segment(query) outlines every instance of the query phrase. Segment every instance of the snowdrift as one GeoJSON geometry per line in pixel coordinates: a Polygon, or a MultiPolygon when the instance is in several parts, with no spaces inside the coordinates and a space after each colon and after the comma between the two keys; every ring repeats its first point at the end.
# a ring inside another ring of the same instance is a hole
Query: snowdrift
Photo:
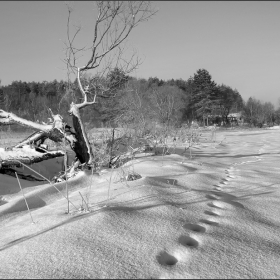
{"type": "Polygon", "coordinates": [[[9,184],[5,175],[1,175],[0,194],[4,202],[0,207],[1,238],[0,243],[0,278],[7,278],[214,278],[280,278],[279,254],[280,250],[280,171],[279,161],[280,157],[279,129],[269,129],[256,131],[218,131],[216,142],[206,141],[191,151],[194,158],[189,159],[185,147],[179,145],[166,156],[150,156],[143,154],[116,170],[105,170],[99,174],[82,172],[67,182],[70,193],[70,214],[64,214],[67,207],[65,182],[54,184],[61,192],[48,184],[36,185],[24,185],[24,190],[35,224],[32,223],[19,187],[11,184],[12,192],[8,193],[9,184]],[[123,181],[123,174],[132,170],[143,177],[135,181],[123,181]],[[90,212],[82,211],[84,204],[81,195],[88,201],[90,212]],[[2,184],[4,178],[6,183],[2,184]]]}

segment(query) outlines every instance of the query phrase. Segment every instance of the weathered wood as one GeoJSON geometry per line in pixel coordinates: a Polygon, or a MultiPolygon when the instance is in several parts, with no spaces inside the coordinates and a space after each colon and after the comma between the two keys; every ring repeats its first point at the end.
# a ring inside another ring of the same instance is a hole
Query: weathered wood
{"type": "Polygon", "coordinates": [[[83,123],[81,119],[81,118],[78,107],[77,108],[76,104],[72,103],[69,112],[72,115],[73,125],[76,132],[75,136],[77,141],[74,142],[72,148],[76,154],[79,160],[83,165],[83,163],[92,164],[93,160],[93,156],[92,149],[89,143],[83,123]]]}
{"type": "Polygon", "coordinates": [[[26,146],[22,147],[24,148],[14,148],[11,150],[5,150],[4,148],[0,148],[0,169],[2,169],[21,166],[20,162],[24,163],[25,164],[30,164],[40,162],[52,158],[64,156],[64,152],[62,151],[50,151],[42,152],[42,150],[39,151],[38,148],[26,146]]]}
{"type": "Polygon", "coordinates": [[[48,133],[41,131],[37,131],[39,132],[35,132],[23,140],[19,143],[12,147],[16,148],[20,148],[26,145],[31,144],[36,144],[38,147],[41,143],[42,145],[44,142],[48,137],[48,133]]]}
{"type": "MultiPolygon", "coordinates": [[[[76,137],[76,132],[72,130],[70,126],[63,123],[63,118],[59,115],[52,115],[53,119],[53,122],[49,124],[42,124],[35,122],[29,121],[25,119],[19,117],[12,113],[6,112],[4,110],[0,110],[0,123],[4,123],[11,122],[21,125],[33,128],[40,131],[35,132],[12,148],[20,148],[26,145],[30,144],[34,144],[38,146],[44,142],[47,138],[55,142],[62,142],[65,137],[70,146],[76,154],[81,163],[87,163],[87,157],[83,156],[83,148],[84,150],[82,139],[80,136],[78,140],[76,137]]],[[[48,156],[44,156],[43,158],[38,158],[39,162],[43,160],[48,159],[48,156]]],[[[77,126],[78,130],[80,128],[77,126]]]]}
{"type": "Polygon", "coordinates": [[[23,126],[31,127],[37,130],[46,131],[50,131],[53,127],[53,125],[51,124],[42,124],[35,122],[30,121],[22,118],[10,112],[7,112],[3,110],[0,110],[0,123],[6,123],[10,122],[12,123],[16,123],[23,126]]]}

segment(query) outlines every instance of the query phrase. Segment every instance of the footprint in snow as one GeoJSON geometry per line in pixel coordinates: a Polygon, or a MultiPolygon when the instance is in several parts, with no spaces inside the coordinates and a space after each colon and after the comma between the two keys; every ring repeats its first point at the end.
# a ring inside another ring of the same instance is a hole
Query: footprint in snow
{"type": "Polygon", "coordinates": [[[197,248],[199,244],[199,242],[195,239],[189,236],[183,235],[181,235],[178,240],[180,244],[186,247],[195,248],[197,248]]]}
{"type": "Polygon", "coordinates": [[[157,257],[156,256],[158,263],[159,261],[159,264],[167,266],[171,266],[175,265],[178,261],[178,259],[172,255],[168,253],[165,251],[161,251],[157,257]]]}
{"type": "Polygon", "coordinates": [[[211,202],[207,204],[209,206],[213,208],[222,209],[223,209],[225,208],[220,205],[218,205],[214,202],[211,202]]]}
{"type": "Polygon", "coordinates": [[[206,231],[206,228],[202,226],[196,224],[192,224],[189,223],[185,224],[182,226],[186,229],[190,230],[194,232],[203,233],[206,231]]]}
{"type": "Polygon", "coordinates": [[[220,187],[217,183],[216,185],[213,185],[213,189],[220,191],[221,191],[221,185],[220,187]]]}
{"type": "Polygon", "coordinates": [[[219,197],[219,199],[216,199],[216,201],[212,203],[219,206],[222,207],[224,206],[220,205],[221,204],[227,203],[233,206],[244,209],[245,208],[244,205],[239,202],[235,201],[239,198],[233,195],[222,192],[214,192],[214,195],[219,197]]]}
{"type": "Polygon", "coordinates": [[[223,179],[224,180],[219,183],[221,185],[227,185],[228,184],[227,180],[223,179]]]}
{"type": "Polygon", "coordinates": [[[210,211],[207,210],[203,212],[206,214],[212,216],[221,216],[217,213],[212,211],[210,211]]]}
{"type": "Polygon", "coordinates": [[[207,219],[200,219],[199,221],[208,225],[218,226],[219,224],[220,223],[207,219]]]}

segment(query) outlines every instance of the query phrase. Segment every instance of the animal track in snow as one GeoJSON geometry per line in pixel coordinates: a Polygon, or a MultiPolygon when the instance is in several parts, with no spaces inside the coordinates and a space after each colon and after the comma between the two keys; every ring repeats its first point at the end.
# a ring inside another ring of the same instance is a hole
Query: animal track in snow
{"type": "Polygon", "coordinates": [[[203,219],[199,220],[199,221],[208,225],[218,226],[219,224],[220,223],[207,219],[203,219]]]}
{"type": "Polygon", "coordinates": [[[208,206],[219,209],[223,209],[225,208],[220,205],[218,205],[214,202],[211,202],[207,204],[208,206]]]}
{"type": "Polygon", "coordinates": [[[204,233],[206,230],[206,228],[202,226],[195,224],[186,224],[182,226],[186,229],[188,229],[195,232],[204,233]]]}
{"type": "Polygon", "coordinates": [[[183,235],[181,235],[178,240],[181,245],[188,247],[197,248],[199,244],[199,242],[195,239],[189,236],[183,235]]]}
{"type": "Polygon", "coordinates": [[[219,206],[222,207],[222,204],[227,203],[233,206],[240,208],[245,208],[244,205],[234,200],[238,199],[239,198],[233,195],[222,192],[214,192],[213,191],[214,195],[219,196],[219,200],[212,202],[219,206]]]}
{"type": "Polygon", "coordinates": [[[162,265],[171,266],[175,265],[178,261],[179,260],[172,255],[166,252],[167,251],[161,251],[163,252],[159,252],[161,253],[156,257],[158,262],[162,265]]]}
{"type": "Polygon", "coordinates": [[[213,189],[215,189],[219,191],[221,191],[221,185],[220,187],[217,183],[217,185],[213,185],[213,189]]]}
{"type": "Polygon", "coordinates": [[[221,184],[228,184],[228,179],[222,179],[220,183],[221,184]]]}
{"type": "Polygon", "coordinates": [[[212,216],[221,216],[217,213],[212,211],[210,211],[207,210],[203,212],[206,214],[212,216]]]}

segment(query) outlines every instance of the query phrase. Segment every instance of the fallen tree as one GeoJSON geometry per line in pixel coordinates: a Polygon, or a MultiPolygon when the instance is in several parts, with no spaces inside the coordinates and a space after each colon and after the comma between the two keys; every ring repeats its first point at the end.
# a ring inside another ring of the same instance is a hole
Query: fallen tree
{"type": "MultiPolygon", "coordinates": [[[[130,58],[126,60],[123,56],[123,49],[122,45],[134,28],[140,23],[149,19],[155,12],[151,7],[150,2],[144,1],[132,1],[128,2],[110,1],[96,1],[97,13],[94,28],[92,44],[89,48],[91,52],[87,53],[86,48],[75,48],[74,42],[81,28],[77,28],[72,37],[70,34],[70,20],[72,9],[68,6],[66,57],[65,62],[67,66],[69,81],[71,73],[75,75],[82,98],[82,103],[71,103],[69,113],[72,117],[73,125],[73,129],[69,124],[65,123],[61,115],[55,114],[50,110],[51,120],[47,123],[33,122],[22,118],[10,112],[0,110],[0,125],[8,125],[17,124],[31,128],[37,131],[16,145],[0,151],[0,169],[8,169],[12,166],[20,164],[19,162],[29,164],[65,155],[65,151],[48,151],[44,145],[45,140],[49,139],[55,142],[67,141],[76,155],[75,161],[72,165],[71,171],[81,166],[90,168],[94,168],[94,158],[92,150],[80,113],[83,108],[97,104],[97,98],[114,98],[115,94],[116,85],[122,82],[120,79],[112,83],[109,73],[114,69],[120,69],[124,77],[139,65],[138,59],[135,60],[135,54],[130,58]],[[77,67],[78,59],[76,55],[82,51],[86,52],[90,57],[83,66],[77,67]],[[90,70],[96,70],[95,76],[91,79],[82,79],[81,75],[90,70]]],[[[67,91],[74,90],[69,87],[67,91]]]]}

